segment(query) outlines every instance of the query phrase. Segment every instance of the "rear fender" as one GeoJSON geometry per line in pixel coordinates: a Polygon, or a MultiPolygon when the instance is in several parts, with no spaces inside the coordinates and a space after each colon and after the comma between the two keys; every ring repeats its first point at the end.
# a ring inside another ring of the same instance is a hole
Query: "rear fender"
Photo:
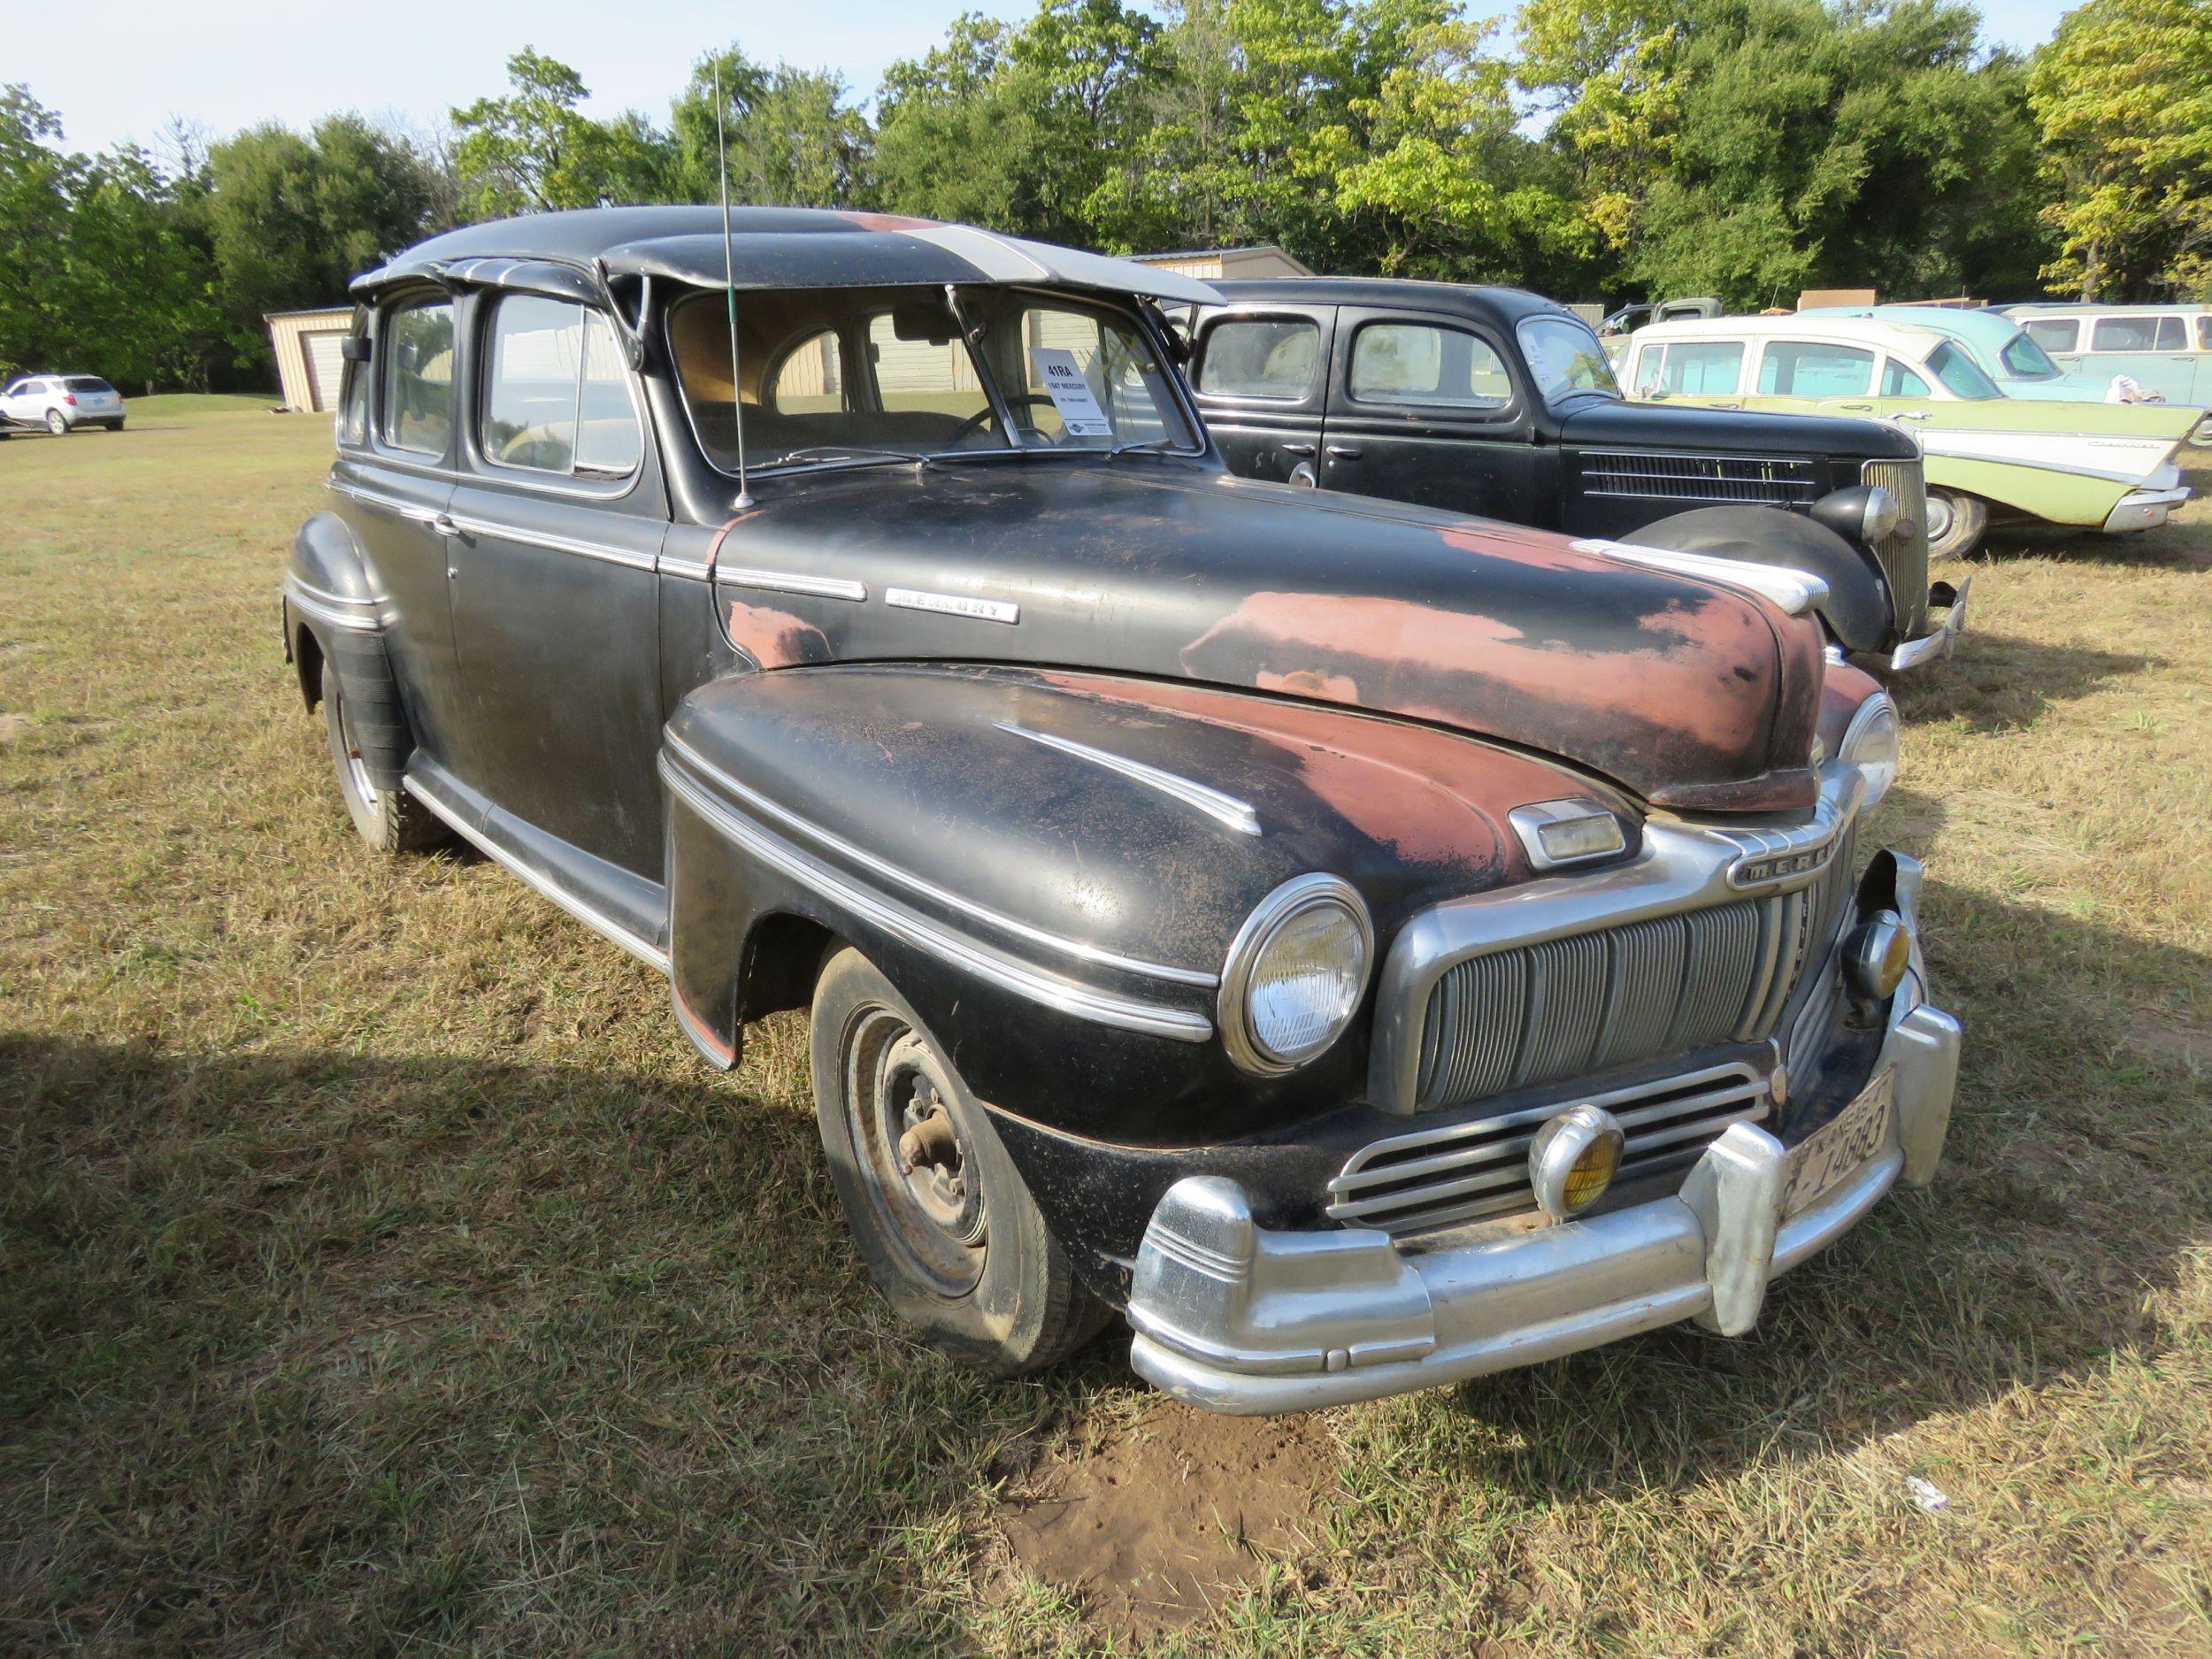
{"type": "Polygon", "coordinates": [[[319,665],[326,660],[343,687],[349,719],[371,779],[380,788],[398,788],[414,745],[384,636],[389,598],[381,592],[349,528],[336,515],[324,511],[310,518],[295,536],[282,591],[286,650],[297,672],[304,702],[311,711],[320,699],[319,665]]]}
{"type": "Polygon", "coordinates": [[[948,1046],[972,1087],[998,1108],[1068,1133],[1162,1145],[1196,1145],[1356,1100],[1365,1092],[1365,1015],[1320,1059],[1285,1078],[1260,1079],[1235,1069],[1216,1032],[1218,978],[1232,939],[1263,897],[1291,878],[1323,871],[1352,883],[1370,908],[1379,962],[1401,922],[1428,902],[1527,878],[1531,871],[1505,817],[1513,806],[1577,795],[1601,802],[1635,834],[1636,814],[1617,793],[1562,767],[1458,734],[1283,699],[1125,677],[953,665],[848,664],[730,676],[694,691],[671,720],[661,766],[669,797],[672,977],[680,1019],[703,1054],[732,1064],[745,1019],[804,999],[826,944],[844,939],[869,954],[948,1046]]]}

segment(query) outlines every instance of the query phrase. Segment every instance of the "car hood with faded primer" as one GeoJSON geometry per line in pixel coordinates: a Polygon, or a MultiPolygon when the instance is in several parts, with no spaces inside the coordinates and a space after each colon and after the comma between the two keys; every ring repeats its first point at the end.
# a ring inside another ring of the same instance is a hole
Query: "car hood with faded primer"
{"type": "Polygon", "coordinates": [[[1003,457],[761,481],[759,504],[728,525],[715,548],[718,608],[732,643],[766,668],[837,661],[933,660],[1078,667],[1260,690],[1413,718],[1557,757],[1617,782],[1654,804],[1690,810],[1778,811],[1809,807],[1816,788],[1809,761],[1823,668],[1817,628],[1742,590],[1611,562],[1549,534],[1365,499],[1353,500],[1245,480],[1153,457],[1111,461],[1003,457]],[[787,591],[810,584],[858,584],[864,598],[787,591]]]}

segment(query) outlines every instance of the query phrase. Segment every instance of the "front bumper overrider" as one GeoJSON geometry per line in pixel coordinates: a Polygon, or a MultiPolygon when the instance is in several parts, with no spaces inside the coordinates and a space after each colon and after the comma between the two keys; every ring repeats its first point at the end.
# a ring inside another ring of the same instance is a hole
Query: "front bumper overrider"
{"type": "Polygon", "coordinates": [[[1230,1178],[1196,1175],[1176,1183],[1156,1207],[1137,1257],[1129,1305],[1134,1369],[1160,1388],[1201,1408],[1243,1416],[1315,1409],[1436,1386],[1555,1357],[1687,1318],[1735,1335],[1756,1323],[1769,1280],[1830,1243],[1863,1217],[1893,1184],[1923,1185],[1933,1176],[1947,1129],[1962,1032],[1957,1019],[1919,1000],[1917,964],[1909,995],[1897,998],[1871,1077],[1894,1071],[1894,1106],[1887,1143],[1793,1216],[1780,1212],[1786,1148],[1770,1132],[1748,1122],[1732,1125],[1691,1168],[1678,1194],[1523,1234],[1431,1249],[1369,1229],[1280,1232],[1256,1225],[1246,1191],[1230,1178]]]}

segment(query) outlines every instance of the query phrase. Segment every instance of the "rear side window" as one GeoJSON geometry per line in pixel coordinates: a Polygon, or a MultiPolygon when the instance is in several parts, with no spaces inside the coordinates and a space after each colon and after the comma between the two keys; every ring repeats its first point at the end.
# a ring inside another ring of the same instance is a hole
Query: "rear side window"
{"type": "Polygon", "coordinates": [[[848,383],[840,341],[834,332],[823,328],[788,349],[776,367],[766,403],[779,413],[837,413],[849,408],[844,390],[848,383]]]}
{"type": "Polygon", "coordinates": [[[1888,397],[1925,397],[1931,389],[1926,380],[1904,365],[1894,359],[1887,359],[1885,363],[1880,396],[1888,397]]]}
{"type": "Polygon", "coordinates": [[[1310,397],[1319,380],[1320,328],[1311,320],[1273,319],[1220,322],[1209,332],[1197,380],[1201,393],[1297,402],[1310,397]]]}
{"type": "Polygon", "coordinates": [[[396,449],[434,457],[446,454],[452,422],[454,354],[454,306],[443,299],[398,306],[389,313],[385,330],[380,435],[385,443],[396,449]]]}
{"type": "Polygon", "coordinates": [[[566,475],[621,477],[635,468],[641,452],[641,437],[623,364],[606,319],[575,303],[533,296],[515,295],[499,299],[489,327],[486,396],[480,439],[486,457],[498,465],[566,475]]]}
{"type": "Polygon", "coordinates": [[[2078,331],[2078,321],[2073,319],[2033,319],[2025,322],[2024,327],[2026,334],[2047,352],[2070,352],[2075,349],[2078,331]]]}
{"type": "Polygon", "coordinates": [[[2183,349],[2186,344],[2180,318],[2173,316],[2138,316],[2099,319],[2093,326],[2092,349],[2101,352],[2134,352],[2183,349]]]}
{"type": "Polygon", "coordinates": [[[1867,395],[1872,386],[1875,354],[1868,349],[1824,342],[1775,341],[1767,344],[1761,365],[1759,391],[1764,395],[1815,397],[1867,395]]]}
{"type": "Polygon", "coordinates": [[[2196,319],[2195,332],[2197,347],[2200,350],[2212,350],[2212,314],[2200,315],[2196,319]]]}
{"type": "Polygon", "coordinates": [[[357,446],[365,442],[369,404],[370,373],[365,362],[344,362],[344,388],[337,421],[337,442],[342,445],[357,446]]]}
{"type": "Polygon", "coordinates": [[[2055,379],[2061,372],[2047,354],[2046,349],[2030,333],[2024,331],[2012,335],[1999,353],[2000,362],[2011,375],[2023,380],[2055,379]]]}
{"type": "Polygon", "coordinates": [[[1742,341],[1674,342],[1664,347],[1663,365],[1647,361],[1642,369],[1641,395],[1697,396],[1733,394],[1740,390],[1745,344],[1742,341]]]}
{"type": "Polygon", "coordinates": [[[1511,402],[1511,383],[1502,358],[1488,344],[1460,330],[1423,325],[1392,323],[1363,327],[1355,340],[1349,378],[1350,396],[1357,401],[1384,403],[1416,403],[1471,409],[1500,409],[1511,402]]]}
{"type": "Polygon", "coordinates": [[[1955,396],[1969,400],[1985,400],[2002,396],[2000,388],[1967,353],[1947,340],[1931,351],[1926,360],[1927,366],[1955,396]]]}

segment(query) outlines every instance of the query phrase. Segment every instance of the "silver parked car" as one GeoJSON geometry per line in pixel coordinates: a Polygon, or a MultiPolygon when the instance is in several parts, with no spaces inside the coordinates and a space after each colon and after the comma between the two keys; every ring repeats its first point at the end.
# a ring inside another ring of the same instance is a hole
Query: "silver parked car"
{"type": "Polygon", "coordinates": [[[42,426],[58,437],[84,426],[121,431],[125,421],[124,398],[106,381],[96,376],[51,374],[15,378],[0,393],[0,426],[23,427],[42,426]]]}

